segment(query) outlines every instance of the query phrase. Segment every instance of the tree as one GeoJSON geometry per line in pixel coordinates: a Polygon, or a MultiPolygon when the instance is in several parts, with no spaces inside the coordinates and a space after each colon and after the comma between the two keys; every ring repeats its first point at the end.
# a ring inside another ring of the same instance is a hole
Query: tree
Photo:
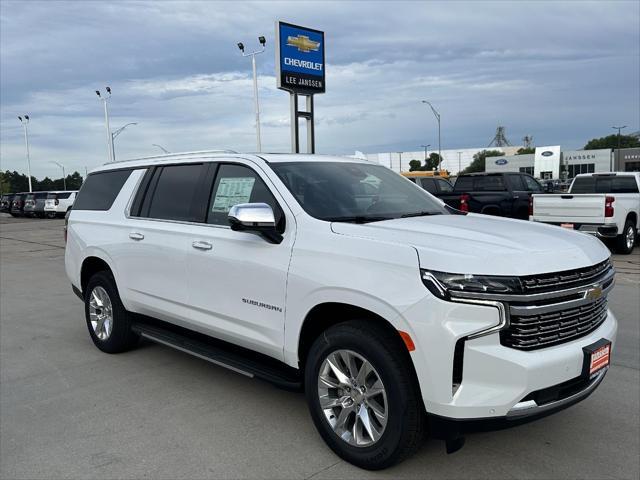
{"type": "Polygon", "coordinates": [[[430,153],[425,166],[424,170],[429,171],[431,171],[435,169],[437,170],[440,164],[440,157],[438,153],[433,152],[431,153],[430,153]]]}
{"type": "MultiPolygon", "coordinates": [[[[3,193],[9,193],[28,192],[29,189],[27,176],[16,171],[8,171],[0,172],[0,187],[3,193]]],[[[34,191],[40,191],[63,190],[64,186],[63,178],[53,179],[46,177],[40,181],[32,176],[32,187],[34,191]]],[[[78,190],[83,182],[83,177],[76,171],[66,177],[66,186],[68,190],[78,190]]]]}
{"type": "Polygon", "coordinates": [[[409,162],[409,167],[410,165],[409,171],[418,171],[422,169],[422,164],[420,160],[416,160],[414,159],[409,162]]]}
{"type": "Polygon", "coordinates": [[[463,173],[485,172],[485,158],[490,157],[502,156],[505,154],[501,151],[497,150],[483,150],[475,154],[474,154],[472,163],[466,168],[461,172],[463,173]]]}
{"type": "MultiPolygon", "coordinates": [[[[618,149],[618,134],[612,134],[607,136],[599,138],[591,139],[584,147],[585,150],[596,149],[618,149]]],[[[620,135],[620,148],[631,148],[640,147],[640,140],[638,137],[630,135],[620,135]]]]}
{"type": "Polygon", "coordinates": [[[535,153],[535,148],[533,147],[521,147],[516,153],[516,155],[531,154],[535,153]]]}

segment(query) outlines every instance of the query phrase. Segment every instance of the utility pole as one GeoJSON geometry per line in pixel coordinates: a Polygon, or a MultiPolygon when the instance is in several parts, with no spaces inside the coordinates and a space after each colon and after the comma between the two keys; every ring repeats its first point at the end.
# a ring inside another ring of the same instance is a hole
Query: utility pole
{"type": "Polygon", "coordinates": [[[457,152],[458,156],[458,174],[460,174],[461,168],[461,155],[463,152],[461,151],[459,151],[457,152]]]}
{"type": "Polygon", "coordinates": [[[422,104],[427,104],[431,109],[438,122],[438,153],[439,159],[438,166],[438,170],[441,170],[441,163],[442,159],[441,152],[441,120],[439,112],[436,110],[430,102],[426,100],[422,100],[422,104]]]}
{"type": "Polygon", "coordinates": [[[113,147],[110,128],[109,123],[109,117],[108,102],[111,97],[111,89],[108,85],[106,88],[106,93],[103,97],[98,89],[95,92],[96,94],[104,104],[105,126],[106,130],[106,137],[108,152],[108,159],[107,163],[113,162],[115,160],[112,148],[113,147]]]}
{"type": "Polygon", "coordinates": [[[620,160],[621,138],[621,130],[627,127],[626,125],[624,126],[619,126],[621,127],[614,126],[611,128],[618,130],[617,137],[618,142],[617,143],[618,145],[616,157],[616,165],[615,165],[613,170],[616,170],[620,168],[620,160]]]}
{"type": "Polygon", "coordinates": [[[397,152],[399,155],[399,171],[402,172],[402,153],[404,152],[397,152]]]}
{"type": "Polygon", "coordinates": [[[58,166],[62,169],[63,179],[63,188],[66,192],[66,179],[65,168],[62,164],[55,161],[53,161],[51,162],[55,164],[58,166]]]}
{"type": "Polygon", "coordinates": [[[29,190],[30,194],[32,191],[32,184],[30,166],[30,155],[29,150],[28,131],[27,126],[31,118],[27,115],[23,115],[25,117],[19,116],[18,117],[23,127],[24,131],[25,143],[26,149],[27,169],[29,190]]]}
{"type": "Polygon", "coordinates": [[[427,163],[427,150],[430,145],[431,144],[426,144],[428,145],[422,145],[420,146],[424,148],[424,158],[425,166],[427,163]]]}
{"type": "Polygon", "coordinates": [[[255,56],[264,52],[265,50],[266,40],[264,36],[259,36],[258,39],[262,49],[249,53],[245,53],[244,43],[240,42],[237,45],[241,52],[243,57],[250,56],[252,60],[253,80],[254,96],[255,108],[256,124],[257,146],[257,151],[261,153],[261,142],[260,119],[259,100],[258,96],[257,73],[255,56]]]}

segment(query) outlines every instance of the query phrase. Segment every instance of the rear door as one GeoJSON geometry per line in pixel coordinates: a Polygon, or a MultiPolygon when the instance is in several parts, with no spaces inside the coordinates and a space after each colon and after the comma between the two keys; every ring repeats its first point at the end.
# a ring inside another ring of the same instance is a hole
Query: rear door
{"type": "Polygon", "coordinates": [[[295,233],[295,220],[269,179],[259,167],[251,162],[236,159],[231,163],[220,163],[208,194],[203,198],[206,223],[190,225],[187,249],[187,295],[193,321],[198,329],[217,337],[280,359],[283,355],[285,301],[287,274],[295,233]],[[230,207],[236,204],[262,202],[271,205],[284,240],[279,244],[272,244],[254,233],[231,231],[227,217],[230,207]]]}
{"type": "Polygon", "coordinates": [[[209,167],[202,162],[154,167],[147,171],[130,208],[129,217],[125,223],[124,244],[118,257],[118,270],[121,274],[121,283],[127,291],[126,295],[131,306],[136,312],[172,321],[188,321],[186,281],[187,269],[187,250],[190,246],[186,226],[198,220],[193,211],[193,201],[209,167]]]}

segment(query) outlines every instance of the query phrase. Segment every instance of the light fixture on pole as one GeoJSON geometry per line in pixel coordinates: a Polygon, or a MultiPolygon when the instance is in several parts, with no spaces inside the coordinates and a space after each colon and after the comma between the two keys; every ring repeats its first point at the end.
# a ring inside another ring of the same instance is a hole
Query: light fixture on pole
{"type": "Polygon", "coordinates": [[[30,166],[30,158],[29,147],[28,134],[28,130],[27,126],[31,118],[27,115],[23,116],[18,116],[19,119],[22,125],[24,130],[25,144],[26,149],[27,169],[29,190],[30,194],[32,191],[32,184],[30,166]]]}
{"type": "Polygon", "coordinates": [[[115,146],[114,141],[117,136],[125,130],[128,126],[133,125],[137,125],[137,122],[130,122],[132,123],[128,123],[121,127],[115,130],[111,133],[111,149],[114,161],[115,161],[115,146]]]}
{"type": "Polygon", "coordinates": [[[66,192],[66,180],[65,167],[60,163],[55,161],[51,161],[51,163],[53,163],[60,167],[62,169],[63,179],[63,188],[66,192]]]}
{"type": "Polygon", "coordinates": [[[264,36],[259,36],[258,40],[261,45],[261,49],[251,52],[245,52],[244,44],[240,41],[237,45],[241,52],[243,57],[250,56],[252,60],[253,78],[254,96],[255,108],[256,124],[257,146],[257,151],[261,153],[260,115],[258,93],[257,78],[256,63],[255,56],[265,51],[266,40],[264,36]]]}
{"type": "Polygon", "coordinates": [[[157,147],[161,150],[166,154],[167,154],[171,153],[166,149],[160,145],[155,143],[151,145],[157,147]]]}
{"type": "Polygon", "coordinates": [[[422,148],[424,148],[424,158],[425,164],[426,166],[427,158],[427,150],[430,145],[431,144],[426,144],[428,145],[421,145],[422,148]]]}
{"type": "Polygon", "coordinates": [[[441,128],[440,115],[439,113],[433,106],[429,101],[423,100],[422,101],[423,104],[427,104],[431,109],[438,122],[438,155],[439,157],[438,170],[441,170],[441,163],[442,159],[441,154],[441,128]]]}
{"type": "Polygon", "coordinates": [[[112,143],[111,132],[109,124],[109,117],[108,102],[111,97],[111,89],[108,85],[105,90],[106,90],[106,94],[103,96],[99,90],[94,91],[96,94],[104,104],[105,124],[106,132],[106,136],[108,152],[108,161],[107,163],[115,161],[114,155],[112,149],[112,143]]]}
{"type": "Polygon", "coordinates": [[[621,138],[621,130],[625,128],[627,128],[626,124],[625,126],[614,126],[611,128],[618,130],[617,136],[618,144],[617,152],[616,157],[616,164],[615,168],[616,170],[620,168],[621,167],[620,162],[620,158],[621,138]]]}

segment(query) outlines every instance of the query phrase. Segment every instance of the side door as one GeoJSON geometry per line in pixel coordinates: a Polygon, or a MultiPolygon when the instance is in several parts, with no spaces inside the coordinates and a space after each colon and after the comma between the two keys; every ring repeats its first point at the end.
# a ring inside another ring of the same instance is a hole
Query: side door
{"type": "Polygon", "coordinates": [[[528,213],[529,193],[524,181],[524,175],[518,174],[507,174],[506,177],[507,177],[511,193],[511,199],[512,199],[510,216],[514,218],[528,219],[528,213]]]}
{"type": "Polygon", "coordinates": [[[208,164],[198,163],[183,164],[152,167],[146,172],[130,207],[128,217],[123,226],[123,244],[117,257],[117,266],[129,305],[133,311],[177,323],[186,323],[190,319],[187,307],[186,274],[187,251],[190,246],[188,233],[184,228],[195,219],[193,210],[196,193],[208,169],[208,164]]]}
{"type": "Polygon", "coordinates": [[[295,235],[295,219],[270,180],[258,166],[238,159],[231,163],[220,163],[212,180],[210,192],[202,199],[204,203],[205,223],[191,226],[186,265],[188,301],[194,326],[199,330],[219,338],[279,359],[283,359],[284,325],[287,273],[295,235]],[[279,244],[270,243],[257,234],[230,230],[227,217],[229,210],[234,204],[265,202],[272,207],[283,241],[279,244]]]}

